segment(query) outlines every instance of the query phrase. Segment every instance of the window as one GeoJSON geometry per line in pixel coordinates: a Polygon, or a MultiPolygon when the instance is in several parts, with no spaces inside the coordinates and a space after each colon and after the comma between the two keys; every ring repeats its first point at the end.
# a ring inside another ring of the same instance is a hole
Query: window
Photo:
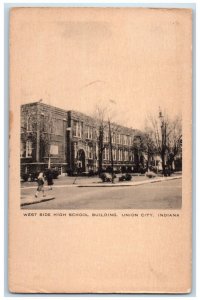
{"type": "Polygon", "coordinates": [[[124,135],[124,145],[128,145],[128,136],[124,135]]]}
{"type": "Polygon", "coordinates": [[[73,136],[77,136],[77,121],[73,121],[73,136]]]}
{"type": "Polygon", "coordinates": [[[86,138],[89,139],[89,126],[87,126],[86,129],[86,138]]]}
{"type": "Polygon", "coordinates": [[[73,136],[80,137],[82,137],[83,125],[83,123],[78,121],[73,121],[73,136]]]}
{"type": "Polygon", "coordinates": [[[110,149],[109,148],[105,149],[107,150],[106,153],[106,160],[110,160],[110,149]]]}
{"type": "Polygon", "coordinates": [[[116,143],[119,144],[120,142],[120,135],[118,134],[116,134],[116,143]]]}
{"type": "Polygon", "coordinates": [[[93,147],[88,145],[86,145],[86,154],[88,159],[93,159],[93,147]]]}
{"type": "Polygon", "coordinates": [[[93,159],[93,147],[89,146],[89,153],[88,157],[89,159],[93,159]]]}
{"type": "Polygon", "coordinates": [[[134,161],[134,154],[135,153],[131,152],[129,154],[129,159],[130,161],[134,161]]]}
{"type": "Polygon", "coordinates": [[[93,131],[92,127],[88,126],[86,126],[86,138],[88,139],[92,139],[93,137],[93,131]]]}
{"type": "Polygon", "coordinates": [[[20,156],[23,157],[25,156],[25,149],[26,151],[24,143],[21,142],[20,147],[20,156]]]}
{"type": "Polygon", "coordinates": [[[115,149],[113,149],[113,160],[116,161],[117,159],[117,150],[115,149]]]}
{"type": "Polygon", "coordinates": [[[77,143],[74,143],[74,158],[76,159],[77,158],[77,154],[78,150],[77,143]]]}
{"type": "Polygon", "coordinates": [[[123,161],[123,158],[122,149],[119,149],[118,152],[118,159],[119,161],[123,161]]]}
{"type": "Polygon", "coordinates": [[[106,158],[106,153],[105,155],[106,151],[106,147],[103,152],[103,160],[107,159],[106,158]]]}
{"type": "Polygon", "coordinates": [[[117,134],[113,133],[112,138],[112,143],[116,143],[116,135],[117,134]]]}
{"type": "Polygon", "coordinates": [[[89,138],[92,139],[93,137],[93,128],[90,127],[90,133],[89,138]]]}
{"type": "Polygon", "coordinates": [[[105,160],[109,160],[110,154],[109,156],[110,153],[109,148],[105,148],[103,152],[103,159],[105,160]]]}
{"type": "Polygon", "coordinates": [[[27,131],[32,131],[32,123],[31,116],[27,116],[27,131]]]}
{"type": "Polygon", "coordinates": [[[108,142],[109,140],[109,136],[107,131],[105,131],[104,134],[104,142],[108,142]]]}
{"type": "Polygon", "coordinates": [[[129,160],[128,151],[129,150],[125,150],[124,153],[124,160],[127,161],[129,160]]]}
{"type": "Polygon", "coordinates": [[[96,144],[96,157],[98,157],[98,155],[99,149],[98,144],[96,144]]]}
{"type": "Polygon", "coordinates": [[[122,160],[120,158],[120,148],[118,151],[118,161],[122,160]]]}
{"type": "Polygon", "coordinates": [[[106,147],[104,150],[104,159],[107,160],[108,156],[108,149],[106,147]]]}
{"type": "Polygon", "coordinates": [[[29,139],[26,143],[26,157],[32,157],[32,143],[29,139]]]}

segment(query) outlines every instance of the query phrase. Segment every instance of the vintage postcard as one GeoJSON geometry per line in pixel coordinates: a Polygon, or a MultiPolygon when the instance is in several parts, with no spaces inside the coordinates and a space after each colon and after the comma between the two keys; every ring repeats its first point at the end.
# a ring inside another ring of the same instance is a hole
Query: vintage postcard
{"type": "Polygon", "coordinates": [[[187,293],[191,292],[192,214],[192,51],[192,9],[108,8],[19,8],[10,10],[10,139],[9,236],[9,288],[11,292],[20,293],[187,293]]]}

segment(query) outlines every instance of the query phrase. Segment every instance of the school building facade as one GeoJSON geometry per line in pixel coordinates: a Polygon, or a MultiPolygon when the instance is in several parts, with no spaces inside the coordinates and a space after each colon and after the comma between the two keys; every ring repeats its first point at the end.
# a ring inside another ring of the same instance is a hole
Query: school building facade
{"type": "MultiPolygon", "coordinates": [[[[21,105],[21,173],[31,172],[31,170],[45,170],[50,162],[51,167],[59,169],[60,173],[75,174],[78,170],[80,173],[97,172],[99,164],[98,133],[98,127],[97,120],[80,112],[70,110],[70,111],[65,110],[45,104],[41,102],[33,103],[21,105]]],[[[127,171],[132,172],[137,171],[138,165],[144,165],[145,156],[141,152],[139,148],[135,147],[135,141],[139,140],[141,135],[140,131],[111,123],[111,130],[113,165],[115,171],[127,171]]],[[[108,170],[111,165],[111,158],[109,129],[105,122],[103,143],[104,147],[103,154],[103,169],[108,170]]]]}

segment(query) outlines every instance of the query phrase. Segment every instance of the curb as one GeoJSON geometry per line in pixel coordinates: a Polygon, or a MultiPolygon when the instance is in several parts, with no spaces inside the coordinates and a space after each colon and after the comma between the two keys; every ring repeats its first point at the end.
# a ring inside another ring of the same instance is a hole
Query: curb
{"type": "MultiPolygon", "coordinates": [[[[75,184],[67,184],[65,185],[54,185],[53,189],[56,188],[69,187],[69,188],[78,186],[75,184]]],[[[29,186],[25,187],[22,187],[20,188],[21,190],[34,189],[36,190],[37,187],[33,186],[29,186]]]]}
{"type": "MultiPolygon", "coordinates": [[[[127,183],[127,182],[122,183],[118,183],[118,182],[114,184],[110,183],[104,183],[98,182],[100,183],[82,184],[74,184],[58,185],[54,185],[54,188],[66,188],[85,187],[115,187],[122,186],[120,187],[129,186],[135,186],[143,184],[153,183],[156,182],[165,181],[169,180],[178,179],[182,178],[182,175],[178,176],[170,177],[160,177],[155,179],[151,179],[142,181],[134,182],[127,183]]],[[[21,190],[34,189],[36,189],[37,188],[34,186],[29,187],[21,187],[21,190]]]]}
{"type": "Polygon", "coordinates": [[[145,184],[160,182],[165,181],[173,180],[177,179],[181,179],[183,177],[181,176],[176,176],[174,177],[166,178],[162,177],[158,179],[152,179],[143,181],[128,183],[118,183],[112,184],[114,183],[109,183],[105,184],[105,183],[96,184],[78,185],[76,186],[80,188],[83,187],[122,187],[133,186],[137,186],[145,184]]]}
{"type": "Polygon", "coordinates": [[[55,197],[53,196],[51,197],[45,198],[41,198],[37,200],[33,201],[30,201],[22,203],[21,204],[20,206],[22,207],[28,205],[35,204],[39,203],[44,202],[55,199],[55,197]]]}

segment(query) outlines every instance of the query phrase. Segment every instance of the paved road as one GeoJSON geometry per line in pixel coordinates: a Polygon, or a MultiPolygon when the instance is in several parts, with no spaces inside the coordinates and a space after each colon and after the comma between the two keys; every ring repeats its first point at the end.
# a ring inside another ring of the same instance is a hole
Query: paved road
{"type": "MultiPolygon", "coordinates": [[[[58,187],[49,192],[48,195],[54,195],[55,199],[50,201],[29,205],[22,208],[25,209],[99,209],[169,209],[180,209],[182,201],[181,192],[182,179],[175,179],[169,181],[145,184],[140,186],[122,187],[84,187],[80,188],[76,187],[58,187]]],[[[33,195],[34,191],[33,189],[22,189],[22,196],[33,195]]]]}

